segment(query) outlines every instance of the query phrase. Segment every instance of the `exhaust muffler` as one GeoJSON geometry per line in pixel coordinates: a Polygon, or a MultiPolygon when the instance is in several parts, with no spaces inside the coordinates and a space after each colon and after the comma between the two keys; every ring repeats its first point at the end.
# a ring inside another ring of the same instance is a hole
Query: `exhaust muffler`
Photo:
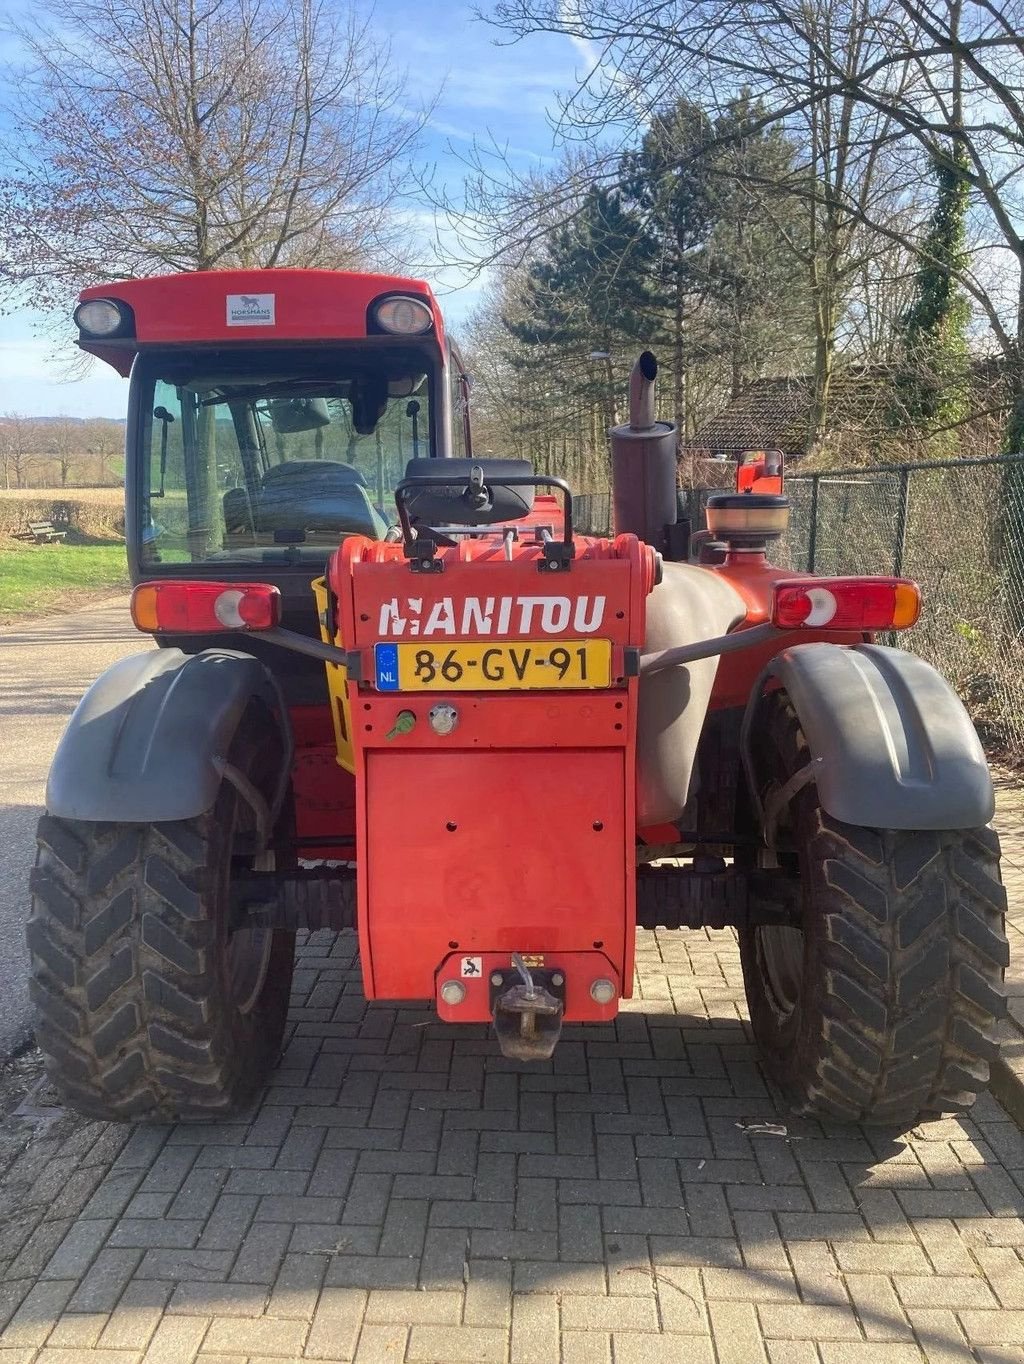
{"type": "Polygon", "coordinates": [[[616,533],[633,533],[667,557],[674,558],[675,539],[670,530],[678,521],[677,474],[677,429],[674,423],[658,421],[655,414],[657,361],[652,351],[644,351],[631,371],[629,390],[629,422],[610,431],[613,501],[613,524],[616,533]]]}

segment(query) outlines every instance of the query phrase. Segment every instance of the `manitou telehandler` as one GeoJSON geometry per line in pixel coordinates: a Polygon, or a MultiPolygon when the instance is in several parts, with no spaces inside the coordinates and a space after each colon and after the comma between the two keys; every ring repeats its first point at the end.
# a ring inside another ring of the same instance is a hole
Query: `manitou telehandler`
{"type": "Polygon", "coordinates": [[[82,699],[57,750],[49,780],[28,929],[39,1044],[67,1102],[91,1116],[135,1120],[203,1119],[229,1112],[250,1096],[275,1060],[284,1031],[296,929],[357,929],[367,999],[432,999],[443,1021],[491,1022],[503,1054],[524,1061],[549,1057],[565,1021],[609,1021],[632,991],[635,928],[733,928],[738,932],[752,1027],[766,1067],[799,1112],[861,1122],[911,1124],[925,1113],[966,1108],[988,1080],[1008,954],[991,782],[976,734],[958,698],[926,662],[873,640],[915,623],[918,588],[897,578],[812,578],[772,566],[764,551],[787,523],[780,457],[765,451],[739,461],[735,492],[713,494],[692,545],[677,515],[676,430],[654,416],[654,356],[643,354],[632,377],[630,424],[611,432],[615,533],[609,540],[575,533],[571,489],[522,462],[472,456],[465,380],[429,288],[411,279],[275,269],[155,278],[87,289],[76,312],[80,346],[131,377],[126,459],[127,535],[135,623],[161,646],[114,664],[82,699]]]}

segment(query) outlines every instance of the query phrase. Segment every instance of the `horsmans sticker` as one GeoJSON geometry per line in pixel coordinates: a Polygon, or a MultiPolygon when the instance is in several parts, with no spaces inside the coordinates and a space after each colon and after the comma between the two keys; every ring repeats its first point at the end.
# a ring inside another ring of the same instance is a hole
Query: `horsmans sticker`
{"type": "Polygon", "coordinates": [[[226,295],[226,322],[228,326],[275,326],[275,296],[272,292],[271,293],[247,294],[226,295]]]}

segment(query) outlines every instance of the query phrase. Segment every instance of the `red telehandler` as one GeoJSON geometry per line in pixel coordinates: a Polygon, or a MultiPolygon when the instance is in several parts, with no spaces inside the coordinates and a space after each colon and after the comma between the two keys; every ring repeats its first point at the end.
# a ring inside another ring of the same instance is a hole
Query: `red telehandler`
{"type": "Polygon", "coordinates": [[[752,1025],[766,1068],[800,1112],[859,1122],[911,1124],[928,1112],[965,1109],[988,1081],[1008,954],[991,782],[976,734],[959,700],[929,664],[874,637],[914,625],[920,594],[902,578],[814,578],[773,567],[765,552],[788,518],[780,456],[762,452],[739,461],[735,491],[709,497],[706,528],[690,540],[677,512],[675,429],[654,416],[655,357],[645,352],[631,377],[630,423],[611,432],[615,533],[610,539],[576,533],[571,489],[520,461],[473,457],[463,371],[427,285],[402,278],[279,270],[179,276],[88,289],[76,312],[80,346],[131,376],[126,464],[127,532],[135,624],[161,647],[118,662],[94,683],[71,719],[50,772],[28,930],[39,1040],[54,1082],[71,1105],[99,1118],[162,1121],[220,1116],[248,1099],[275,1060],[284,1030],[296,929],[357,930],[367,999],[431,999],[446,1022],[491,1022],[504,1055],[527,1061],[550,1056],[565,1021],[609,1021],[632,991],[636,927],[736,929],[752,1025]]]}

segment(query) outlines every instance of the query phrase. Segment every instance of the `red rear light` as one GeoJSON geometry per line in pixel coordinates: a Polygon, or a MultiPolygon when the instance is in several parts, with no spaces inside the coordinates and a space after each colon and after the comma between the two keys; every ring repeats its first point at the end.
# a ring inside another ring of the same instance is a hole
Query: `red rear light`
{"type": "Polygon", "coordinates": [[[874,577],[867,577],[789,579],[775,585],[771,618],[773,624],[781,628],[873,631],[909,628],[915,624],[920,612],[920,591],[916,583],[906,579],[874,577]]]}
{"type": "Polygon", "coordinates": [[[278,626],[280,618],[280,592],[271,584],[162,580],[142,584],[134,589],[131,601],[132,618],[137,628],[145,632],[196,633],[220,633],[233,630],[250,631],[267,630],[278,626]]]}

